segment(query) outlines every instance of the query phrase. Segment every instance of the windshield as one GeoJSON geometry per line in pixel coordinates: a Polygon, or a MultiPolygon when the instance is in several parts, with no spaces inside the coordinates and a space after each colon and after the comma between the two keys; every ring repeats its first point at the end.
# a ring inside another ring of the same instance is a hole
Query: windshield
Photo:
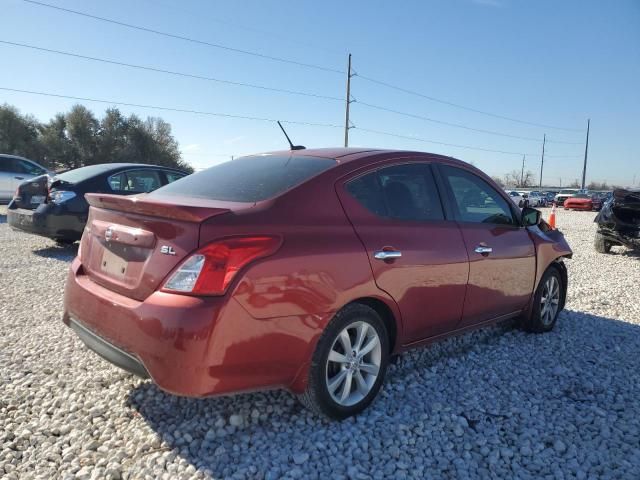
{"type": "Polygon", "coordinates": [[[293,155],[265,155],[245,157],[224,163],[180,179],[151,193],[152,196],[182,196],[203,198],[215,200],[238,202],[256,202],[274,197],[324,171],[337,164],[334,159],[306,156],[298,156],[293,155]]]}

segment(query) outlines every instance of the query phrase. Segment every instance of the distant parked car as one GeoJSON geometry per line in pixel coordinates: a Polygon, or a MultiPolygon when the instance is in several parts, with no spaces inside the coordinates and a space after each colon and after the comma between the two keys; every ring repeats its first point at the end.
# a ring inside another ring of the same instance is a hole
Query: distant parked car
{"type": "Polygon", "coordinates": [[[546,206],[546,198],[542,196],[540,192],[536,191],[531,191],[530,193],[529,191],[527,198],[528,202],[528,206],[533,207],[539,207],[546,206]]]}
{"type": "Polygon", "coordinates": [[[20,185],[8,207],[7,215],[9,224],[14,228],[27,232],[51,238],[62,244],[75,242],[81,238],[87,218],[89,206],[84,197],[84,193],[105,193],[124,195],[147,193],[185,176],[186,172],[166,167],[138,164],[113,163],[94,165],[67,171],[50,179],[46,174],[35,178],[20,185]]]}
{"type": "Polygon", "coordinates": [[[555,202],[557,206],[563,206],[566,199],[571,197],[579,193],[579,190],[573,189],[564,189],[566,190],[561,190],[555,197],[555,202]]]}
{"type": "Polygon", "coordinates": [[[564,210],[581,210],[590,211],[594,209],[594,205],[593,196],[587,193],[577,193],[572,196],[565,199],[563,203],[564,210]]]}
{"type": "Polygon", "coordinates": [[[555,201],[555,197],[558,192],[554,191],[547,191],[542,193],[545,197],[547,202],[547,205],[550,205],[554,203],[555,201]]]}
{"type": "Polygon", "coordinates": [[[526,199],[518,192],[514,190],[506,190],[507,193],[513,202],[520,208],[524,208],[526,205],[526,199]]]}
{"type": "Polygon", "coordinates": [[[16,189],[21,183],[25,181],[41,175],[52,174],[47,169],[35,162],[26,158],[14,155],[0,154],[0,202],[7,202],[11,200],[16,189]]]}
{"type": "Polygon", "coordinates": [[[592,193],[591,195],[592,205],[593,205],[592,209],[595,211],[600,211],[604,202],[604,198],[602,194],[598,193],[592,193]]]}

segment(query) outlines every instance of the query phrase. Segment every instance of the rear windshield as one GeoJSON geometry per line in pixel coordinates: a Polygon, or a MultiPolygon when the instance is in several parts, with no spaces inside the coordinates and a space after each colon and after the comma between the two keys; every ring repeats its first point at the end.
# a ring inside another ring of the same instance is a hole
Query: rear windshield
{"type": "Polygon", "coordinates": [[[56,175],[54,179],[72,184],[76,184],[103,173],[113,167],[109,165],[100,164],[98,165],[93,165],[75,169],[56,175]]]}
{"type": "Polygon", "coordinates": [[[153,196],[184,196],[236,202],[255,202],[274,197],[337,164],[334,159],[304,156],[261,155],[257,156],[244,157],[221,164],[183,178],[165,186],[149,194],[153,196]]]}

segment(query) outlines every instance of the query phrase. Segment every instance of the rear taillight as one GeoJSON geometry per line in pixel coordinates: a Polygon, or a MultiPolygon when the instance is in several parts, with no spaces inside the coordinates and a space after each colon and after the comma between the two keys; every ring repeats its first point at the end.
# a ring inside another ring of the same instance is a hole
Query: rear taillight
{"type": "Polygon", "coordinates": [[[48,197],[49,201],[55,204],[60,204],[72,199],[76,197],[75,192],[69,191],[54,190],[54,191],[49,190],[48,197]]]}
{"type": "Polygon", "coordinates": [[[187,258],[171,275],[162,288],[163,291],[196,295],[223,295],[239,270],[251,262],[275,253],[281,245],[281,238],[273,236],[248,236],[246,237],[233,237],[210,243],[187,258]]]}

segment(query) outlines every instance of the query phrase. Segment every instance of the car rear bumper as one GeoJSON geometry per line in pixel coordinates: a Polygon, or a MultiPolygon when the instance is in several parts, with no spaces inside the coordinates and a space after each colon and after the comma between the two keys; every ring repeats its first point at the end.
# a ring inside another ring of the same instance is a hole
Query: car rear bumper
{"type": "Polygon", "coordinates": [[[59,205],[45,204],[41,204],[37,209],[33,210],[18,208],[10,204],[7,210],[7,221],[12,228],[21,230],[30,233],[56,239],[77,240],[81,238],[85,224],[85,219],[73,214],[67,214],[60,211],[59,205]]]}
{"type": "Polygon", "coordinates": [[[282,387],[298,392],[303,390],[306,383],[306,367],[323,327],[332,314],[255,319],[232,297],[196,297],[159,292],[152,293],[145,301],[133,300],[100,286],[84,274],[79,260],[75,259],[71,267],[65,289],[63,322],[74,329],[88,346],[115,365],[138,374],[145,372],[163,390],[178,395],[198,397],[282,387]]]}
{"type": "Polygon", "coordinates": [[[78,336],[85,344],[90,349],[111,363],[142,378],[149,378],[149,374],[142,363],[132,355],[113,345],[90,330],[74,319],[69,317],[69,327],[73,329],[78,336]]]}

